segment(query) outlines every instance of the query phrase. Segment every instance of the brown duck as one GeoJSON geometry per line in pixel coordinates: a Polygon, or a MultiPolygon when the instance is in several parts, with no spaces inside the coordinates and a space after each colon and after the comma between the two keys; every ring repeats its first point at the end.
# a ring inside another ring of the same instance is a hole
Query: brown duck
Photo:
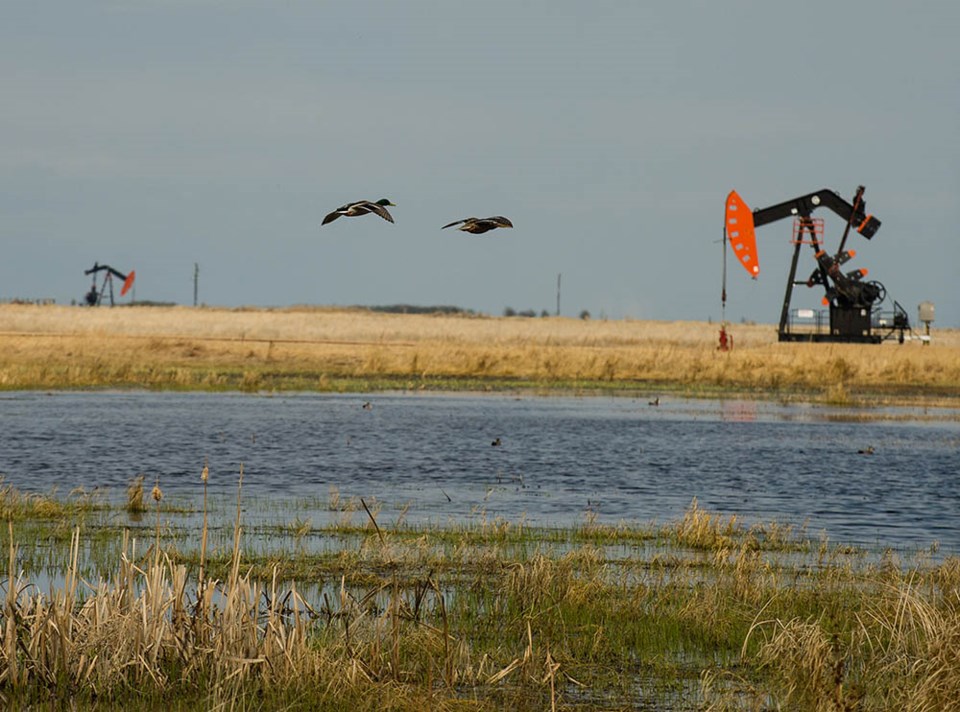
{"type": "Polygon", "coordinates": [[[486,218],[478,218],[472,217],[455,221],[446,225],[441,229],[445,229],[456,225],[460,225],[459,230],[475,234],[481,234],[497,228],[512,228],[513,224],[510,220],[502,216],[494,216],[486,218]]]}
{"type": "Polygon", "coordinates": [[[389,199],[384,198],[375,202],[364,200],[354,202],[346,204],[338,208],[334,211],[326,215],[321,224],[326,225],[342,216],[353,217],[360,216],[372,213],[377,215],[389,222],[393,223],[394,221],[386,206],[396,206],[389,199]]]}

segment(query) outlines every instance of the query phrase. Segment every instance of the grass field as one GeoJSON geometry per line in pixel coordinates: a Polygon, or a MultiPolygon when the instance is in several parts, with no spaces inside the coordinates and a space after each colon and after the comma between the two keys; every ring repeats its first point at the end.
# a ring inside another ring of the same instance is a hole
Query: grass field
{"type": "Polygon", "coordinates": [[[731,325],[735,348],[727,353],[717,351],[719,325],[702,322],[615,321],[543,318],[389,314],[334,308],[234,309],[145,307],[91,308],[53,306],[1,305],[0,310],[0,389],[125,388],[268,391],[272,390],[355,391],[390,389],[492,389],[525,388],[546,390],[674,392],[697,396],[737,391],[789,399],[794,397],[843,403],[952,399],[960,397],[960,334],[955,330],[935,330],[932,345],[885,343],[881,345],[778,344],[773,325],[731,325]]]}

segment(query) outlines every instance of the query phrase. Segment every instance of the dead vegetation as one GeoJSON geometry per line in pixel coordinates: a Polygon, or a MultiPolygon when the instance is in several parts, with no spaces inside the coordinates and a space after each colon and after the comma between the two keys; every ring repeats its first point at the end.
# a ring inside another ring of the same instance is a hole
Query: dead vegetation
{"type": "Polygon", "coordinates": [[[886,343],[882,345],[779,344],[773,326],[733,325],[737,348],[728,354],[717,351],[717,325],[699,322],[600,321],[559,318],[496,318],[455,315],[411,315],[335,309],[241,310],[143,307],[107,309],[47,306],[2,305],[0,313],[0,389],[120,387],[203,390],[290,390],[465,389],[510,388],[619,390],[665,388],[696,396],[733,391],[815,399],[842,405],[956,398],[960,393],[960,336],[949,330],[936,331],[932,345],[886,343]]]}
{"type": "MultiPolygon", "coordinates": [[[[66,563],[48,592],[41,591],[19,567],[32,559],[20,550],[16,528],[52,514],[6,506],[7,524],[0,542],[7,554],[0,633],[0,700],[7,709],[69,702],[71,709],[424,709],[621,709],[641,707],[691,709],[947,709],[960,695],[960,567],[956,559],[901,564],[893,555],[875,559],[862,552],[813,540],[775,523],[746,527],[737,517],[704,510],[694,501],[681,522],[651,530],[587,523],[568,530],[538,530],[501,521],[461,527],[411,528],[377,522],[376,509],[359,500],[367,528],[345,523],[319,532],[303,522],[289,533],[298,543],[280,560],[246,551],[240,487],[229,546],[207,553],[206,495],[200,550],[180,551],[161,524],[143,524],[140,540],[123,526],[114,564],[93,577],[80,525],[64,541],[66,563]],[[342,551],[325,559],[310,558],[301,540],[332,536],[346,542],[342,551]]],[[[16,504],[25,498],[7,487],[3,500],[16,504]]]]}

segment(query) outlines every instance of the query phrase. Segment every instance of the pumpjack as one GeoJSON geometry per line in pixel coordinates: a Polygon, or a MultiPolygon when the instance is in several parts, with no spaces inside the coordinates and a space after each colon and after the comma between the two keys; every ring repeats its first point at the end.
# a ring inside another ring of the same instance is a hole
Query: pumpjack
{"type": "Polygon", "coordinates": [[[120,297],[125,296],[134,283],[136,272],[132,270],[126,275],[107,265],[99,265],[96,261],[93,267],[83,272],[87,275],[93,275],[93,284],[85,296],[85,302],[90,306],[97,306],[101,304],[104,294],[109,289],[110,306],[114,306],[113,276],[119,278],[123,283],[120,293],[120,297]],[[100,271],[105,273],[102,285],[98,290],[97,283],[97,275],[100,271]]]}
{"type": "MultiPolygon", "coordinates": [[[[897,334],[901,344],[904,340],[904,331],[911,331],[907,312],[894,299],[892,315],[882,312],[879,307],[886,297],[886,289],[880,282],[864,280],[869,270],[862,268],[845,272],[840,268],[856,256],[856,251],[845,247],[851,228],[868,240],[872,239],[881,225],[880,220],[865,211],[864,186],[858,186],[852,204],[831,189],[825,189],[804,195],[764,208],[751,211],[736,191],[730,191],[726,203],[724,243],[729,239],[734,255],[751,277],[756,278],[760,271],[756,245],[755,228],[789,217],[793,218],[793,253],[778,328],[779,341],[878,343],[897,334]],[[808,309],[790,310],[794,286],[820,287],[824,290],[823,305],[829,307],[829,329],[824,331],[822,313],[808,309]],[[847,222],[836,253],[829,253],[825,246],[823,220],[810,216],[818,207],[827,207],[847,222]],[[808,279],[798,281],[796,277],[801,249],[805,244],[811,247],[816,266],[808,279]]],[[[724,244],[724,285],[722,299],[726,301],[726,248],[724,244]]]]}

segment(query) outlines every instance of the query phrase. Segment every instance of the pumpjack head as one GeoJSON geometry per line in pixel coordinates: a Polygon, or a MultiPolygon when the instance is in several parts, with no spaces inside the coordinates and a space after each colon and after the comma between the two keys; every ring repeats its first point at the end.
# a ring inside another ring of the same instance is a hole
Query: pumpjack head
{"type": "Polygon", "coordinates": [[[120,292],[121,296],[125,296],[132,286],[134,282],[135,278],[135,271],[131,270],[128,275],[126,275],[124,279],[124,283],[120,292]]]}
{"type": "Polygon", "coordinates": [[[867,215],[857,227],[857,231],[863,236],[868,239],[871,239],[878,230],[881,224],[880,221],[871,215],[867,215]]]}
{"type": "Polygon", "coordinates": [[[756,241],[754,221],[750,209],[736,191],[732,191],[728,194],[726,205],[725,237],[729,240],[734,253],[740,263],[752,278],[756,278],[760,271],[756,241]]]}

